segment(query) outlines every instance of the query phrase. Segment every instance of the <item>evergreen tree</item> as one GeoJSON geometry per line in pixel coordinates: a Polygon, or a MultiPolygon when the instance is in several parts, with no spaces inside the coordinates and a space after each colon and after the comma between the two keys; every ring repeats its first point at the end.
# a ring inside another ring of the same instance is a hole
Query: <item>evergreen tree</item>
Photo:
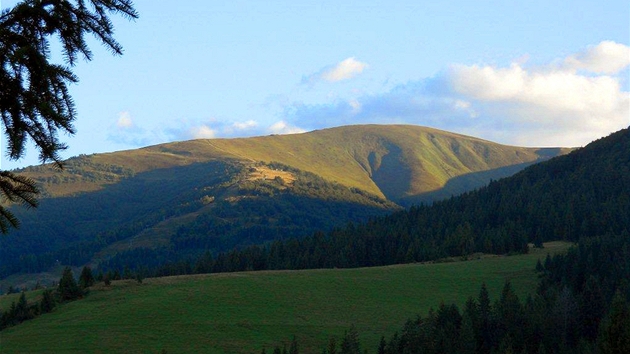
{"type": "Polygon", "coordinates": [[[381,337],[378,348],[377,353],[378,354],[386,354],[386,348],[387,344],[384,336],[381,336],[381,337]]]}
{"type": "Polygon", "coordinates": [[[42,300],[40,302],[40,313],[48,313],[52,311],[54,309],[55,305],[55,301],[52,290],[48,289],[43,292],[42,296],[42,300]]]}
{"type": "Polygon", "coordinates": [[[289,354],[299,354],[299,349],[297,340],[295,336],[293,336],[290,346],[289,350],[289,354]]]}
{"type": "Polygon", "coordinates": [[[326,353],[329,354],[337,354],[337,345],[336,341],[334,337],[330,337],[329,341],[328,342],[326,353]]]}
{"type": "Polygon", "coordinates": [[[70,267],[65,267],[61,278],[58,287],[57,292],[61,302],[75,300],[83,296],[83,293],[77,284],[74,278],[72,271],[70,267]]]}
{"type": "Polygon", "coordinates": [[[541,259],[538,259],[536,264],[535,271],[539,273],[544,271],[544,268],[540,260],[541,259]]]}
{"type": "Polygon", "coordinates": [[[34,314],[30,310],[26,298],[25,292],[22,292],[17,303],[15,307],[13,316],[16,322],[20,323],[34,317],[34,314]]]}
{"type": "Polygon", "coordinates": [[[85,289],[91,286],[95,283],[95,280],[93,276],[91,268],[88,266],[83,267],[83,268],[79,278],[79,286],[83,289],[85,289]]]}
{"type": "MultiPolygon", "coordinates": [[[[79,55],[88,60],[93,59],[85,38],[86,34],[92,34],[115,54],[122,55],[122,46],[113,39],[113,25],[108,17],[109,13],[120,14],[132,19],[138,17],[131,0],[91,0],[88,6],[84,0],[61,0],[57,1],[23,0],[11,9],[0,13],[0,115],[4,124],[4,133],[8,139],[7,154],[10,159],[16,160],[23,156],[27,140],[31,139],[38,151],[42,162],[51,160],[60,165],[59,151],[67,147],[58,140],[58,132],[74,134],[73,122],[76,117],[75,106],[68,89],[68,84],[76,83],[78,79],[69,67],[51,62],[50,40],[54,35],[59,39],[63,55],[70,67],[75,65],[79,55]]],[[[33,207],[38,205],[35,196],[38,192],[34,181],[7,171],[0,171],[0,193],[7,201],[33,207]]],[[[7,208],[0,206],[0,232],[7,233],[10,227],[19,227],[19,222],[7,208]]]]}
{"type": "Polygon", "coordinates": [[[104,285],[106,286],[110,286],[111,284],[111,278],[109,274],[106,274],[103,278],[104,285]]]}
{"type": "Polygon", "coordinates": [[[580,321],[583,335],[588,341],[594,341],[597,337],[599,325],[604,315],[605,309],[605,299],[600,287],[599,282],[595,277],[591,275],[586,282],[580,301],[579,308],[580,321]]]}
{"type": "Polygon", "coordinates": [[[477,342],[475,336],[475,331],[474,322],[469,312],[465,310],[462,317],[462,321],[460,333],[460,340],[459,353],[464,354],[472,354],[476,353],[477,342]]]}
{"type": "Polygon", "coordinates": [[[518,353],[523,349],[525,342],[525,334],[527,330],[527,325],[524,312],[521,304],[509,281],[506,281],[499,301],[496,307],[496,314],[500,331],[499,337],[509,337],[510,346],[513,348],[514,352],[518,353]]]}
{"type": "Polygon", "coordinates": [[[481,353],[490,353],[494,343],[494,335],[495,329],[493,321],[493,316],[491,304],[486,284],[483,283],[478,297],[479,319],[479,329],[477,332],[477,341],[479,345],[478,352],[481,353]]]}
{"type": "Polygon", "coordinates": [[[615,293],[609,314],[603,324],[602,322],[601,332],[598,345],[601,354],[615,354],[630,353],[630,309],[624,296],[619,290],[615,293]]]}
{"type": "Polygon", "coordinates": [[[360,345],[358,334],[354,325],[352,325],[350,330],[346,331],[342,340],[341,345],[341,349],[340,354],[361,354],[360,345]]]}

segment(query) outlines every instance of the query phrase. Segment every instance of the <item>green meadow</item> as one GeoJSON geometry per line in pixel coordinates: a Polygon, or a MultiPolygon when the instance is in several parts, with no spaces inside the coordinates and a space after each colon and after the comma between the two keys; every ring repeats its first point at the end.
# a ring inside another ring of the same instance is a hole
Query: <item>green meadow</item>
{"type": "MultiPolygon", "coordinates": [[[[497,297],[505,281],[510,280],[518,294],[524,297],[536,290],[537,278],[534,269],[537,259],[544,259],[547,253],[561,252],[569,248],[569,243],[548,243],[543,250],[533,250],[530,254],[505,257],[497,256],[483,256],[472,260],[425,264],[412,264],[370,268],[250,272],[146,279],[141,285],[134,281],[118,281],[107,287],[100,285],[93,287],[86,298],[59,307],[51,313],[0,332],[0,353],[55,353],[70,352],[93,353],[119,352],[123,353],[177,353],[196,352],[219,353],[259,353],[263,347],[269,352],[276,345],[288,344],[294,334],[299,341],[303,353],[318,353],[332,335],[338,338],[352,325],[356,326],[364,346],[373,353],[382,334],[388,337],[401,328],[405,320],[439,306],[441,302],[463,304],[469,296],[477,296],[481,283],[486,283],[493,298],[497,297]]],[[[0,296],[0,306],[4,309],[19,295],[0,296]]]]}

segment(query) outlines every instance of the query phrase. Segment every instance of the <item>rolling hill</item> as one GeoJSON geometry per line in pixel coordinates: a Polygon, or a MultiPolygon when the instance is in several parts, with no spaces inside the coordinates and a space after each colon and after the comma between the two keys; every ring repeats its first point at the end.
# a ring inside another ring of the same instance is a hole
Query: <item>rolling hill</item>
{"type": "MultiPolygon", "coordinates": [[[[1,331],[0,353],[48,352],[74,352],[91,353],[106,352],[187,353],[192,352],[215,353],[259,353],[264,346],[269,354],[274,346],[287,344],[295,334],[301,342],[301,353],[319,353],[331,336],[339,337],[354,324],[367,348],[375,348],[381,335],[391,336],[405,320],[439,306],[440,301],[455,302],[462,306],[469,296],[477,296],[481,283],[485,281],[491,294],[497,297],[505,281],[510,280],[519,296],[523,298],[532,293],[538,281],[534,268],[536,261],[546,255],[565,252],[569,243],[551,243],[543,250],[535,248],[531,254],[507,257],[485,256],[470,261],[429,264],[413,264],[374,268],[251,272],[224,274],[213,274],[145,279],[141,285],[131,280],[114,281],[110,288],[97,283],[85,299],[62,305],[52,312],[1,331]]],[[[19,294],[0,296],[0,309],[7,309],[19,294]]],[[[37,291],[28,292],[30,302],[36,299],[37,291]]]]}
{"type": "MultiPolygon", "coordinates": [[[[302,134],[235,139],[196,140],[158,145],[140,149],[103,154],[83,155],[67,160],[63,172],[47,165],[26,168],[16,172],[37,180],[45,193],[37,211],[14,210],[24,225],[22,229],[0,239],[0,278],[23,273],[39,273],[61,264],[79,266],[85,264],[97,265],[122,251],[149,249],[160,251],[156,263],[194,257],[207,250],[214,252],[290,237],[299,237],[347,223],[364,221],[373,216],[383,215],[412,203],[429,202],[473,189],[499,178],[512,174],[529,165],[569,151],[558,148],[539,149],[505,146],[474,138],[423,127],[395,125],[367,125],[334,128],[302,134]]],[[[4,284],[19,284],[24,278],[6,278],[4,284]]]]}

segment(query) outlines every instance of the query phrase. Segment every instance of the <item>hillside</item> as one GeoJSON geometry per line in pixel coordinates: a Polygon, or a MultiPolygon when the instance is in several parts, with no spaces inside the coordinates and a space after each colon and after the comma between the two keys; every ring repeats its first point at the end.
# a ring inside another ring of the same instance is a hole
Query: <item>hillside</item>
{"type": "MultiPolygon", "coordinates": [[[[145,279],[141,285],[133,281],[116,281],[109,289],[98,283],[87,298],[61,306],[54,311],[1,332],[0,347],[2,353],[35,352],[158,352],[165,350],[169,353],[197,352],[214,353],[259,353],[264,346],[269,354],[273,346],[289,342],[293,334],[301,341],[302,353],[318,353],[330,336],[339,336],[355,324],[363,342],[374,348],[381,335],[391,336],[406,319],[427,313],[429,308],[438,306],[441,301],[463,304],[468,296],[477,296],[481,282],[486,282],[491,294],[498,294],[506,279],[510,279],[519,296],[523,298],[535,288],[538,279],[533,269],[537,260],[549,253],[565,252],[568,243],[547,244],[545,250],[534,250],[532,254],[509,257],[484,256],[477,260],[434,264],[415,264],[375,268],[296,271],[254,272],[145,279]]],[[[17,299],[17,295],[0,296],[0,308],[4,308],[17,299]]]]}
{"type": "MultiPolygon", "coordinates": [[[[275,242],[268,246],[254,246],[241,250],[235,250],[209,261],[199,260],[214,272],[236,271],[251,268],[258,270],[344,267],[349,268],[429,261],[446,257],[464,256],[476,252],[499,254],[526,252],[528,242],[538,244],[552,240],[567,240],[576,242],[583,238],[611,235],[621,235],[630,231],[630,129],[624,129],[563,156],[530,167],[511,177],[490,183],[487,187],[447,200],[415,207],[386,216],[373,219],[366,223],[338,228],[326,234],[320,233],[297,240],[275,242]]],[[[123,262],[111,263],[117,267],[131,263],[128,256],[123,262]]]]}
{"type": "MultiPolygon", "coordinates": [[[[238,139],[197,140],[159,145],[141,149],[76,157],[68,160],[62,172],[49,165],[31,167],[17,171],[40,182],[45,197],[36,211],[15,210],[23,224],[23,228],[0,240],[0,279],[13,274],[40,273],[60,264],[78,266],[89,264],[96,266],[122,252],[139,251],[132,256],[137,258],[151,250],[155,264],[193,258],[207,250],[214,253],[284,238],[304,236],[351,222],[362,222],[371,217],[387,214],[411,202],[430,201],[466,191],[513,173],[528,165],[568,151],[564,149],[536,149],[505,146],[473,138],[423,127],[370,125],[334,128],[302,134],[238,139]]],[[[2,284],[18,285],[24,277],[6,279],[2,284]]]]}
{"type": "Polygon", "coordinates": [[[403,125],[360,125],[326,129],[300,134],[231,139],[203,139],[165,144],[134,150],[84,156],[68,161],[66,171],[60,172],[51,167],[33,167],[18,171],[41,182],[50,196],[64,196],[98,189],[137,173],[216,160],[236,160],[244,163],[259,162],[270,163],[275,162],[317,175],[328,181],[359,189],[397,203],[407,197],[421,197],[425,194],[441,192],[437,198],[429,196],[425,200],[433,200],[467,191],[486,184],[491,179],[498,179],[512,174],[532,163],[567,153],[571,149],[551,148],[525,148],[501,145],[475,138],[424,127],[403,125]]]}

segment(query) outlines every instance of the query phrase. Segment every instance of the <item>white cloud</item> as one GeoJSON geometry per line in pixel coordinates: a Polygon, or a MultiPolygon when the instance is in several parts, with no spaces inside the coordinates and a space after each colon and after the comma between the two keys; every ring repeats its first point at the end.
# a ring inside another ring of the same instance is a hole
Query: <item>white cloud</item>
{"type": "Polygon", "coordinates": [[[357,114],[361,112],[362,106],[360,102],[358,100],[354,99],[352,101],[351,99],[348,103],[352,109],[353,114],[357,114]]]}
{"type": "Polygon", "coordinates": [[[564,68],[571,70],[583,70],[595,73],[606,74],[613,74],[618,72],[630,65],[630,47],[613,41],[604,41],[595,46],[588,47],[585,51],[567,57],[564,61],[564,68]]]}
{"type": "Polygon", "coordinates": [[[543,107],[551,111],[561,110],[583,112],[588,110],[602,114],[616,109],[619,103],[625,100],[620,89],[619,81],[613,77],[607,76],[590,77],[562,71],[548,72],[541,73],[533,71],[528,71],[513,63],[509,68],[503,68],[471,66],[456,66],[450,73],[450,81],[455,92],[474,99],[484,101],[499,101],[529,104],[543,107]]]}
{"type": "Polygon", "coordinates": [[[528,145],[536,144],[551,145],[567,144],[572,145],[581,145],[628,125],[630,114],[629,109],[630,101],[628,92],[623,92],[618,78],[606,75],[588,76],[562,70],[550,71],[527,70],[514,63],[508,68],[469,66],[454,66],[447,77],[454,93],[473,101],[476,109],[481,111],[486,123],[490,123],[496,127],[508,125],[522,129],[516,142],[528,145]]]}
{"type": "Polygon", "coordinates": [[[471,102],[457,99],[453,103],[453,108],[456,110],[467,112],[471,118],[475,118],[479,116],[479,115],[472,107],[472,106],[471,102]]]}
{"type": "Polygon", "coordinates": [[[133,123],[132,121],[130,112],[124,111],[119,113],[118,118],[116,124],[117,127],[122,128],[129,128],[133,127],[133,123]]]}
{"type": "Polygon", "coordinates": [[[268,129],[269,133],[274,134],[293,134],[304,133],[305,131],[306,130],[288,124],[287,122],[283,121],[278,121],[270,126],[268,129]]]}
{"type": "Polygon", "coordinates": [[[191,138],[194,139],[211,139],[215,137],[217,132],[213,129],[206,125],[200,125],[202,126],[197,126],[190,129],[189,133],[191,138]]]}
{"type": "Polygon", "coordinates": [[[350,57],[333,66],[326,67],[314,74],[302,77],[302,84],[312,85],[318,81],[337,82],[347,80],[355,77],[363,72],[368,66],[368,64],[358,61],[354,57],[350,57]]]}
{"type": "Polygon", "coordinates": [[[241,122],[237,122],[233,123],[232,127],[237,130],[245,130],[257,127],[258,125],[258,123],[256,121],[252,120],[247,120],[249,121],[241,122]]]}
{"type": "Polygon", "coordinates": [[[582,146],[596,139],[628,126],[630,122],[630,93],[622,88],[623,76],[620,70],[628,67],[627,46],[611,42],[603,42],[567,58],[536,67],[526,65],[527,61],[522,59],[507,66],[483,65],[453,65],[434,77],[397,86],[387,92],[359,97],[353,100],[319,104],[294,103],[285,109],[285,121],[298,126],[313,129],[345,124],[384,123],[403,123],[425,125],[472,135],[507,144],[530,146],[582,146]]]}
{"type": "Polygon", "coordinates": [[[354,57],[350,57],[337,64],[336,66],[323,72],[321,76],[324,80],[331,82],[335,82],[350,79],[354,77],[363,72],[363,71],[367,66],[367,64],[356,60],[354,57]]]}

